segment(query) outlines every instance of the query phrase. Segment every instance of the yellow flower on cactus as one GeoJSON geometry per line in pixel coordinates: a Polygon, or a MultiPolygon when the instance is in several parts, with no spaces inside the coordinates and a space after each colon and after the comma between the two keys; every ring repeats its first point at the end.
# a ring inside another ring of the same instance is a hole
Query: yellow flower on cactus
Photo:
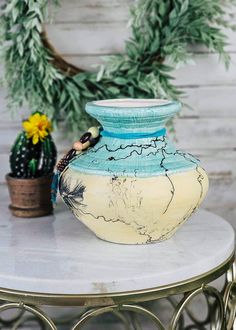
{"type": "Polygon", "coordinates": [[[30,140],[32,137],[32,142],[35,146],[39,141],[43,141],[48,134],[52,131],[52,128],[51,123],[47,116],[38,112],[33,114],[27,120],[23,122],[23,127],[26,133],[27,133],[27,136],[30,140]]]}

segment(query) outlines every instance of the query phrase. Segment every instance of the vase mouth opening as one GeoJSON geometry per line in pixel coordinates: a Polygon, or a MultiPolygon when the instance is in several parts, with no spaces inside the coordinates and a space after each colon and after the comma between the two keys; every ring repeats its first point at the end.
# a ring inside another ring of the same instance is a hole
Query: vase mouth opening
{"type": "Polygon", "coordinates": [[[176,101],[169,100],[163,99],[146,99],[124,98],[117,98],[119,99],[114,99],[98,100],[90,102],[86,104],[86,112],[97,118],[101,116],[111,117],[144,117],[150,117],[165,116],[171,117],[180,110],[181,106],[180,102],[176,101]]]}
{"type": "Polygon", "coordinates": [[[165,99],[140,99],[124,98],[122,99],[111,99],[95,101],[92,103],[95,105],[103,107],[122,108],[145,108],[156,107],[170,104],[173,102],[165,99]]]}

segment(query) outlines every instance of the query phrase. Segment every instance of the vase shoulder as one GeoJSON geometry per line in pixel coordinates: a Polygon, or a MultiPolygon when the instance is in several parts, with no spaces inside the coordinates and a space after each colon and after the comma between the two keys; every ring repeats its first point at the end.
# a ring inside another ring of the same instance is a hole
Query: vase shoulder
{"type": "Polygon", "coordinates": [[[158,137],[133,139],[123,139],[106,137],[102,137],[96,145],[87,151],[77,156],[69,165],[72,169],[81,171],[85,173],[104,175],[129,176],[145,177],[163,175],[187,171],[195,168],[199,165],[199,161],[191,155],[176,149],[174,146],[166,136],[162,136],[158,137]]]}
{"type": "Polygon", "coordinates": [[[103,128],[100,141],[96,145],[85,152],[81,153],[70,165],[72,169],[81,171],[85,173],[104,175],[148,177],[151,176],[166,175],[191,170],[197,167],[199,163],[192,155],[177,150],[166,135],[165,122],[180,110],[180,103],[175,101],[144,99],[120,99],[118,100],[108,100],[91,102],[86,105],[86,111],[98,120],[101,124],[103,128]]]}

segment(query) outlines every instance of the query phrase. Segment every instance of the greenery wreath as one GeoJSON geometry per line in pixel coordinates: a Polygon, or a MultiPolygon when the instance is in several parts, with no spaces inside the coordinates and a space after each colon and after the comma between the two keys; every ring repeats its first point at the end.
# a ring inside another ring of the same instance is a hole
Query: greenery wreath
{"type": "MultiPolygon", "coordinates": [[[[227,36],[222,32],[222,28],[235,28],[228,17],[229,7],[235,5],[235,0],[171,0],[137,0],[131,8],[131,23],[132,37],[126,41],[125,53],[112,56],[109,56],[98,72],[86,72],[66,62],[49,43],[42,25],[48,17],[48,0],[6,0],[1,16],[2,26],[1,36],[5,68],[5,80],[8,88],[9,106],[21,106],[26,99],[33,110],[45,112],[56,123],[63,119],[71,130],[78,134],[78,130],[83,131],[90,125],[92,120],[84,111],[84,104],[90,100],[122,97],[149,98],[158,97],[178,99],[182,93],[173,85],[171,73],[175,67],[181,63],[186,63],[191,56],[187,45],[195,43],[205,45],[210,51],[217,52],[228,67],[230,59],[225,49],[227,36]]],[[[54,6],[58,5],[59,0],[52,0],[54,6]]]]}

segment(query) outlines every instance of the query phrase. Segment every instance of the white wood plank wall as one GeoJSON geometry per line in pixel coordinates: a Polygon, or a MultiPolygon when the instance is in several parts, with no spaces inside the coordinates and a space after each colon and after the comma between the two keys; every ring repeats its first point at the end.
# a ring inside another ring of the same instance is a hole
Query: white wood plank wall
{"type": "MultiPolygon", "coordinates": [[[[179,146],[197,155],[208,172],[210,177],[210,190],[205,203],[205,207],[219,214],[224,216],[236,226],[236,101],[236,33],[227,32],[230,43],[227,48],[232,58],[232,63],[229,70],[225,71],[223,64],[219,63],[217,55],[213,53],[209,54],[207,50],[202,47],[194,47],[194,53],[195,65],[189,65],[175,71],[176,83],[187,95],[185,100],[194,110],[183,109],[181,116],[176,121],[176,134],[179,146]]],[[[54,23],[45,25],[51,42],[66,59],[79,66],[86,69],[93,69],[93,64],[101,63],[101,56],[122,52],[124,48],[124,42],[129,36],[127,25],[129,14],[129,7],[133,0],[62,0],[62,5],[56,14],[54,23]]],[[[12,118],[6,110],[5,91],[0,89],[1,110],[0,131],[0,155],[1,159],[0,176],[0,182],[4,183],[4,176],[8,169],[8,154],[10,146],[14,139],[20,126],[19,120],[26,110],[12,118]]],[[[61,152],[66,148],[65,141],[60,147],[61,152]]],[[[58,141],[62,141],[59,136],[58,141]]]]}

